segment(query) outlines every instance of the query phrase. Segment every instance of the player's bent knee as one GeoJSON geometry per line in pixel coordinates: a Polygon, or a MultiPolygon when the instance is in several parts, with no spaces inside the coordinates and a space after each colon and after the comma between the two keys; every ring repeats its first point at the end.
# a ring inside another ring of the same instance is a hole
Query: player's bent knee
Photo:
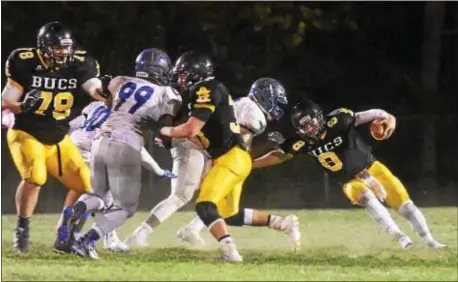
{"type": "Polygon", "coordinates": [[[350,200],[353,205],[360,205],[361,198],[368,189],[368,188],[362,186],[354,183],[349,183],[345,184],[343,188],[344,193],[349,200],[350,200]]]}
{"type": "Polygon", "coordinates": [[[240,209],[237,213],[231,216],[224,219],[227,224],[231,226],[243,226],[245,217],[244,209],[240,209]]]}
{"type": "Polygon", "coordinates": [[[217,208],[217,207],[214,203],[210,202],[200,202],[196,204],[195,209],[196,212],[200,218],[206,226],[210,226],[212,223],[221,218],[218,213],[217,208]]]}
{"type": "Polygon", "coordinates": [[[121,205],[123,209],[127,212],[127,218],[129,218],[133,216],[136,213],[137,209],[138,203],[124,203],[121,205]]]}
{"type": "Polygon", "coordinates": [[[37,188],[42,186],[46,183],[46,179],[45,178],[44,182],[36,181],[35,179],[29,178],[26,178],[22,180],[24,181],[22,182],[26,183],[24,184],[30,187],[35,187],[37,188]]]}

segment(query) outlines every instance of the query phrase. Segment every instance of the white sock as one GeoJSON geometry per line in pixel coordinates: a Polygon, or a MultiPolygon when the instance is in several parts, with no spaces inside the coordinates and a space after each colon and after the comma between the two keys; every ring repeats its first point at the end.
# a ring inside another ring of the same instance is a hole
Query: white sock
{"type": "Polygon", "coordinates": [[[410,224],[413,230],[421,237],[427,242],[435,241],[431,234],[424,216],[411,200],[410,200],[401,205],[398,211],[398,213],[406,219],[410,224]]]}
{"type": "Polygon", "coordinates": [[[148,224],[144,222],[142,222],[136,229],[132,235],[144,241],[145,240],[148,238],[153,231],[153,228],[148,224]]]}
{"type": "Polygon", "coordinates": [[[191,220],[187,225],[190,229],[196,232],[200,232],[205,226],[205,225],[202,220],[201,220],[199,216],[197,216],[191,220]]]}
{"type": "Polygon", "coordinates": [[[378,226],[385,230],[391,235],[397,239],[406,235],[401,231],[399,227],[394,221],[389,212],[376,197],[372,191],[368,190],[363,193],[360,201],[360,205],[364,207],[371,218],[376,222],[378,226]]]}
{"type": "Polygon", "coordinates": [[[231,236],[230,235],[221,240],[219,242],[223,251],[226,253],[231,253],[238,252],[237,248],[231,236]]]}
{"type": "Polygon", "coordinates": [[[254,210],[252,209],[245,208],[244,211],[244,225],[251,226],[253,224],[253,220],[254,210]]]}

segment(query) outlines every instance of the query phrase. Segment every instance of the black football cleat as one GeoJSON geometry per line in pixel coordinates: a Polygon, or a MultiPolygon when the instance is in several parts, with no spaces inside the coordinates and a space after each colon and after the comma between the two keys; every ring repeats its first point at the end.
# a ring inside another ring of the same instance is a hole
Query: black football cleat
{"type": "Polygon", "coordinates": [[[16,230],[13,240],[13,251],[16,252],[22,253],[26,253],[28,252],[29,242],[29,231],[24,228],[18,227],[16,230]]]}

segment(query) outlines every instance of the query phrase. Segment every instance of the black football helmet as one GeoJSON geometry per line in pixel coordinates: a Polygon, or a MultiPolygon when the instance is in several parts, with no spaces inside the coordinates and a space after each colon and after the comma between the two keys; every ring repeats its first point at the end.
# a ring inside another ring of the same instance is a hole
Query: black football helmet
{"type": "Polygon", "coordinates": [[[319,105],[316,104],[311,101],[305,102],[307,103],[297,104],[292,108],[291,115],[291,120],[294,126],[297,131],[303,138],[307,139],[318,140],[324,132],[325,128],[325,121],[322,110],[319,105]]]}
{"type": "Polygon", "coordinates": [[[40,28],[37,37],[37,46],[39,50],[45,59],[48,64],[53,67],[64,67],[73,61],[74,50],[75,42],[70,31],[58,22],[52,22],[46,24],[40,28]]]}
{"type": "Polygon", "coordinates": [[[279,120],[283,116],[286,107],[288,103],[286,92],[283,86],[279,81],[272,78],[260,78],[253,83],[251,87],[249,92],[248,97],[256,103],[265,114],[269,120],[279,120]]]}
{"type": "Polygon", "coordinates": [[[206,79],[212,78],[214,70],[213,65],[209,57],[203,54],[194,51],[190,51],[185,53],[177,59],[169,74],[169,78],[171,85],[180,89],[186,89],[193,85],[206,79]]]}
{"type": "Polygon", "coordinates": [[[168,55],[163,51],[159,49],[155,48],[149,48],[140,52],[136,59],[135,63],[135,67],[136,77],[142,78],[151,81],[160,85],[167,85],[168,81],[168,73],[171,67],[171,61],[168,55]]]}

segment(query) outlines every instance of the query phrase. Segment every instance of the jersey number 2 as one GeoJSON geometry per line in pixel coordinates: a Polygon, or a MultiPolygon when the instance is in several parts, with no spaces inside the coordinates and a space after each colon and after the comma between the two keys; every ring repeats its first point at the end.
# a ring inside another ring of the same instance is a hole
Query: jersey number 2
{"type": "Polygon", "coordinates": [[[143,105],[150,99],[154,92],[154,89],[148,86],[143,86],[137,89],[137,84],[133,82],[128,82],[123,85],[119,91],[119,100],[115,106],[113,111],[118,111],[121,106],[133,95],[133,97],[136,103],[127,111],[131,114],[133,114],[143,105]]]}

